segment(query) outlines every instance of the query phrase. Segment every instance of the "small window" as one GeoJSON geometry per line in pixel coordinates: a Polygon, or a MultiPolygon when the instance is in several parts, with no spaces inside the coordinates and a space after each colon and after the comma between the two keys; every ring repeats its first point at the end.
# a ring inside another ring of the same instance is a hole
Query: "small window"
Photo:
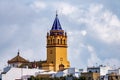
{"type": "Polygon", "coordinates": [[[48,40],[48,45],[50,42],[50,40],[48,40]]]}
{"type": "Polygon", "coordinates": [[[53,64],[53,60],[51,63],[53,64]]]}
{"type": "Polygon", "coordinates": [[[88,71],[91,72],[93,71],[88,71]]]}
{"type": "Polygon", "coordinates": [[[58,40],[58,45],[59,43],[59,38],[58,40]]]}
{"type": "Polygon", "coordinates": [[[63,58],[60,58],[60,61],[63,61],[63,58]]]}
{"type": "Polygon", "coordinates": [[[52,38],[51,40],[51,45],[52,43],[52,38]]]}

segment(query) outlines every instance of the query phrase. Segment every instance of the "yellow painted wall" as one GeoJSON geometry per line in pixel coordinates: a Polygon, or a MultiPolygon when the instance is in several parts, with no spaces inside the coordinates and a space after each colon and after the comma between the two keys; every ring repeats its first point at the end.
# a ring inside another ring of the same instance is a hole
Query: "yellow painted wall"
{"type": "Polygon", "coordinates": [[[65,67],[63,68],[68,68],[70,66],[68,61],[67,60],[67,48],[63,47],[56,47],[56,57],[55,70],[58,71],[59,69],[59,65],[62,63],[65,67]]]}
{"type": "Polygon", "coordinates": [[[50,48],[47,48],[47,63],[52,63],[53,61],[54,66],[55,64],[54,70],[57,71],[59,70],[59,66],[61,63],[66,67],[64,68],[69,68],[70,66],[69,61],[67,59],[67,48],[65,47],[54,47],[50,48]],[[51,54],[51,52],[52,52],[52,53],[51,54]]]}
{"type": "Polygon", "coordinates": [[[54,71],[58,71],[59,69],[59,65],[62,63],[65,67],[63,68],[69,68],[70,66],[70,64],[68,60],[67,59],[67,37],[63,36],[48,36],[47,39],[47,63],[52,63],[56,66],[54,66],[54,71]],[[58,40],[59,38],[59,42],[58,40]]]}
{"type": "Polygon", "coordinates": [[[64,66],[64,68],[69,68],[70,66],[70,64],[68,60],[67,59],[67,38],[66,34],[58,35],[52,35],[52,36],[48,34],[50,33],[47,33],[47,62],[43,64],[42,68],[43,67],[45,68],[43,69],[48,69],[49,70],[53,69],[55,71],[59,71],[59,65],[62,63],[64,66]],[[51,67],[49,64],[53,64],[54,66],[51,67]]]}

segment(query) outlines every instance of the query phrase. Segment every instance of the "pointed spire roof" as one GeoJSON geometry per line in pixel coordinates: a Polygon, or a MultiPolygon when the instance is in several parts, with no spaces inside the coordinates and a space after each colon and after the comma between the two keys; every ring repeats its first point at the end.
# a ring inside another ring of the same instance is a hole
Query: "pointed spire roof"
{"type": "Polygon", "coordinates": [[[61,25],[59,21],[57,12],[56,11],[56,16],[51,30],[62,30],[62,29],[61,25]]]}

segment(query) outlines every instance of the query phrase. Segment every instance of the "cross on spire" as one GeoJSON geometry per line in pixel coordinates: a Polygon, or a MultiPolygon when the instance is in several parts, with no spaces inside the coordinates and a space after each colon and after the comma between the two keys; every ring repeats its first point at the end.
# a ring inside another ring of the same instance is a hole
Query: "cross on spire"
{"type": "Polygon", "coordinates": [[[58,11],[56,9],[56,18],[58,15],[58,11]]]}

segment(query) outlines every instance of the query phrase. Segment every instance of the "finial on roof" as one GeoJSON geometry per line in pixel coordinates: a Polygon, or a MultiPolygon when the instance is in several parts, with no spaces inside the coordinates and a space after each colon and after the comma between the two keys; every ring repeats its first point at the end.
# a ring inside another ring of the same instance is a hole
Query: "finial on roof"
{"type": "Polygon", "coordinates": [[[20,50],[18,48],[18,56],[20,54],[20,50]]]}
{"type": "Polygon", "coordinates": [[[56,16],[51,30],[62,30],[62,29],[61,25],[57,16],[58,16],[57,10],[56,12],[56,16]]]}
{"type": "Polygon", "coordinates": [[[56,18],[58,15],[58,10],[56,10],[56,18]]]}

